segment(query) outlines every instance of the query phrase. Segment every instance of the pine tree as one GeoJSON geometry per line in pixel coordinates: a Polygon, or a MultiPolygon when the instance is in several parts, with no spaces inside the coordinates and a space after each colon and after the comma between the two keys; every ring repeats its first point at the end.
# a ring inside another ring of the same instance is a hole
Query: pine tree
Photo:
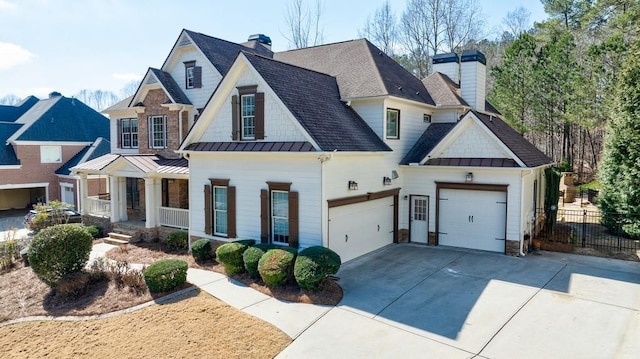
{"type": "Polygon", "coordinates": [[[636,40],[628,54],[624,65],[618,78],[611,120],[608,125],[605,137],[602,165],[600,169],[600,179],[602,186],[602,193],[599,201],[601,208],[605,214],[603,221],[610,228],[614,227],[618,218],[608,213],[617,212],[621,214],[620,218],[623,231],[634,238],[640,238],[640,41],[636,40]]]}

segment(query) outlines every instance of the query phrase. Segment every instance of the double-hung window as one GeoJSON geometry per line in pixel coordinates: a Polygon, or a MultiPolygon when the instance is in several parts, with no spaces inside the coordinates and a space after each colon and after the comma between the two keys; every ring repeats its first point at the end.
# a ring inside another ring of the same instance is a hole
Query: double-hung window
{"type": "Polygon", "coordinates": [[[248,140],[255,139],[255,113],[255,94],[241,95],[241,130],[243,140],[248,140]]]}
{"type": "Polygon", "coordinates": [[[134,118],[128,119],[121,119],[121,148],[138,148],[138,120],[134,118]]]}
{"type": "Polygon", "coordinates": [[[399,139],[400,135],[400,111],[396,109],[387,109],[386,116],[386,139],[399,139]]]}
{"type": "Polygon", "coordinates": [[[214,235],[221,236],[227,236],[228,232],[228,209],[227,186],[213,186],[213,193],[214,213],[213,218],[214,226],[214,235]]]}
{"type": "Polygon", "coordinates": [[[196,65],[196,61],[188,61],[184,62],[185,68],[185,88],[187,89],[202,88],[202,67],[196,65]]]}
{"type": "Polygon", "coordinates": [[[149,148],[160,149],[167,148],[167,116],[150,116],[148,121],[149,137],[149,148]]]}
{"type": "Polygon", "coordinates": [[[271,192],[271,213],[272,243],[281,244],[288,244],[289,240],[289,192],[275,190],[271,192]]]}

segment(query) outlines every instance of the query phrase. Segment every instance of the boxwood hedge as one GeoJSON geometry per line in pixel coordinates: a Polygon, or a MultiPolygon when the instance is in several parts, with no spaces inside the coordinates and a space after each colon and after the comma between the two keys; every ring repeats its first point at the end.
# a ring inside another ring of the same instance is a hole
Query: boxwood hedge
{"type": "Polygon", "coordinates": [[[164,259],[153,263],[143,271],[144,279],[147,286],[152,293],[159,292],[166,292],[182,286],[186,282],[188,265],[186,261],[175,259],[164,259]]]}

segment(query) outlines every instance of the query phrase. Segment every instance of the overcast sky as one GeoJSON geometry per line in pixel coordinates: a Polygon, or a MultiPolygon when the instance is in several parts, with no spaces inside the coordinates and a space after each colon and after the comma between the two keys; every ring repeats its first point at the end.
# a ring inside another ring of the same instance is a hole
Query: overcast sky
{"type": "MultiPolygon", "coordinates": [[[[134,79],[140,79],[149,67],[160,67],[183,28],[235,42],[244,42],[250,34],[263,33],[271,37],[274,51],[287,50],[286,27],[283,19],[288,0],[254,0],[234,1],[200,0],[0,0],[0,98],[11,93],[21,97],[33,94],[43,99],[53,89],[69,97],[84,89],[99,89],[113,91],[117,94],[124,85],[134,79]]],[[[325,0],[321,21],[326,43],[355,39],[366,20],[385,0],[325,0]]],[[[500,33],[502,19],[519,5],[530,10],[533,22],[546,19],[542,4],[536,0],[478,0],[483,10],[483,17],[494,35],[500,33]]],[[[398,17],[405,7],[406,0],[390,0],[398,17]]]]}

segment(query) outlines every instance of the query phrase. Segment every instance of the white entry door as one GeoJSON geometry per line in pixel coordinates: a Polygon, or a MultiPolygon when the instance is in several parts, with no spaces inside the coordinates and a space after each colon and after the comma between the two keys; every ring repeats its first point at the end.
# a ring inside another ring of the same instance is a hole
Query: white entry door
{"type": "Polygon", "coordinates": [[[428,226],[429,214],[429,196],[411,196],[411,205],[410,224],[411,228],[410,237],[411,242],[428,244],[428,234],[429,230],[428,226]]]}
{"type": "Polygon", "coordinates": [[[74,187],[70,186],[61,186],[61,201],[68,204],[73,205],[75,205],[74,187]]]}
{"type": "Polygon", "coordinates": [[[507,203],[507,192],[496,191],[450,189],[442,189],[440,193],[438,215],[438,243],[442,245],[468,248],[499,252],[505,252],[506,213],[507,203]]]}

